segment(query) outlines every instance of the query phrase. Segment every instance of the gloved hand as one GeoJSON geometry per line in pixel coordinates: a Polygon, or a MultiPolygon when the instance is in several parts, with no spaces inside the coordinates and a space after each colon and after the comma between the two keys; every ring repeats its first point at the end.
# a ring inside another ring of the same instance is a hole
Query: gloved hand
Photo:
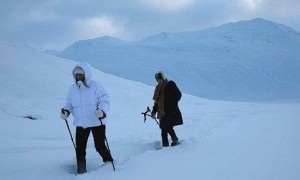
{"type": "Polygon", "coordinates": [[[62,107],[60,114],[61,119],[66,120],[69,116],[70,112],[67,110],[63,108],[62,107]]]}
{"type": "Polygon", "coordinates": [[[156,113],[151,113],[151,117],[152,119],[156,119],[156,113]]]}
{"type": "Polygon", "coordinates": [[[95,115],[98,119],[102,119],[104,116],[104,112],[102,110],[98,109],[95,111],[95,115]]]}

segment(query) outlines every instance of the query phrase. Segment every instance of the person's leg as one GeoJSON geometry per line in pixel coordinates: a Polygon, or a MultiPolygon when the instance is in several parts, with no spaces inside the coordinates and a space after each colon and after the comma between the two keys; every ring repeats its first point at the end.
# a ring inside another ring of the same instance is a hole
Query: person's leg
{"type": "Polygon", "coordinates": [[[177,137],[175,132],[173,128],[174,127],[170,127],[169,129],[168,127],[168,133],[170,134],[172,141],[171,146],[179,145],[178,144],[178,137],[177,137]]]}
{"type": "Polygon", "coordinates": [[[81,127],[76,127],[76,149],[77,167],[78,167],[77,172],[79,174],[85,173],[86,171],[86,149],[88,138],[90,133],[90,129],[89,128],[85,129],[81,127]]]}
{"type": "Polygon", "coordinates": [[[166,128],[162,128],[161,131],[162,143],[163,147],[168,147],[169,146],[168,135],[168,130],[166,128]]]}
{"type": "Polygon", "coordinates": [[[95,147],[97,152],[99,153],[103,160],[103,162],[113,161],[113,159],[105,144],[106,139],[105,130],[105,125],[100,125],[102,126],[93,127],[92,130],[92,135],[93,133],[95,147]]]}

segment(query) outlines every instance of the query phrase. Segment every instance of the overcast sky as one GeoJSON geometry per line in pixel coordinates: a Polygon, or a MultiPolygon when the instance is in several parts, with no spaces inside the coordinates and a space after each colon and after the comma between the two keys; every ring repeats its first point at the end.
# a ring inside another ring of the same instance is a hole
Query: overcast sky
{"type": "Polygon", "coordinates": [[[162,32],[176,32],[198,30],[220,25],[229,22],[234,22],[242,20],[250,20],[254,18],[262,18],[286,25],[300,32],[300,0],[0,0],[0,37],[19,41],[27,44],[38,50],[43,50],[50,49],[61,50],[73,43],[79,40],[100,37],[106,35],[116,37],[124,41],[134,41],[139,40],[147,36],[162,32]]]}

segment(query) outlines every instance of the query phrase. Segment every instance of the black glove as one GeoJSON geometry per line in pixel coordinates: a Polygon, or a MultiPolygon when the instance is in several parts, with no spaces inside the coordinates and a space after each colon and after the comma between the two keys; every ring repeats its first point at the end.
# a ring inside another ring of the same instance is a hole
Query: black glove
{"type": "Polygon", "coordinates": [[[70,113],[71,112],[66,109],[62,108],[60,114],[61,119],[65,120],[69,117],[70,113]]]}
{"type": "Polygon", "coordinates": [[[156,113],[151,113],[151,118],[156,119],[156,113]]]}

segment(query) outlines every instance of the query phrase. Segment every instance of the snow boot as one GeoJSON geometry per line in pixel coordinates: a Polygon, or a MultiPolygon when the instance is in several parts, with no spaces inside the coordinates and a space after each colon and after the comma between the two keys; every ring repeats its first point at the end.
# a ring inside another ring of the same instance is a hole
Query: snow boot
{"type": "Polygon", "coordinates": [[[174,140],[173,142],[172,140],[171,146],[175,146],[179,144],[178,140],[174,140]]]}
{"type": "Polygon", "coordinates": [[[105,158],[103,158],[103,161],[104,163],[109,162],[113,162],[114,161],[112,157],[110,156],[112,155],[109,156],[105,158]]]}
{"type": "Polygon", "coordinates": [[[77,162],[77,173],[79,174],[83,174],[87,172],[86,167],[86,161],[80,161],[82,162],[77,162]]]}
{"type": "Polygon", "coordinates": [[[163,139],[162,143],[163,147],[168,147],[169,146],[169,142],[168,139],[163,139]]]}

